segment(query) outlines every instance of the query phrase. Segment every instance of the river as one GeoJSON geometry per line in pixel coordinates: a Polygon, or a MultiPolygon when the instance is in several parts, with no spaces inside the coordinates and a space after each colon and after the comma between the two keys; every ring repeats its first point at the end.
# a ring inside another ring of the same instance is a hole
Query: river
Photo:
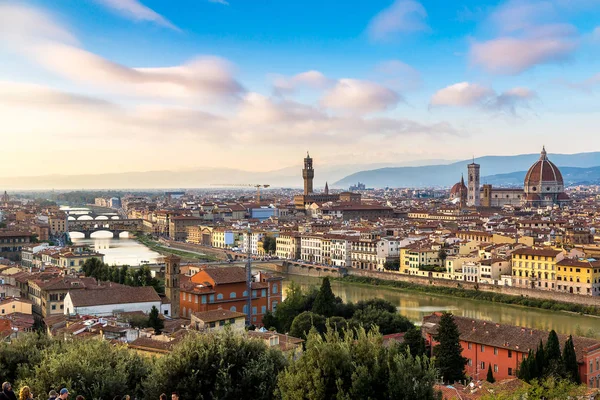
{"type": "Polygon", "coordinates": [[[134,239],[130,239],[126,233],[122,234],[119,239],[114,239],[111,232],[96,232],[91,239],[84,239],[83,234],[77,233],[72,233],[71,238],[74,244],[82,244],[87,246],[104,255],[104,262],[110,265],[122,265],[137,266],[150,263],[156,263],[161,256],[160,254],[148,248],[134,239]]]}
{"type": "MultiPolygon", "coordinates": [[[[596,334],[600,334],[600,318],[563,312],[557,312],[525,307],[439,295],[434,295],[395,289],[354,284],[346,282],[332,281],[331,285],[334,293],[346,302],[355,302],[375,298],[380,298],[389,301],[398,307],[399,313],[405,316],[414,323],[420,323],[424,315],[437,311],[448,311],[460,316],[543,330],[553,330],[563,334],[582,334],[590,331],[596,334]]],[[[284,290],[292,280],[305,288],[320,285],[320,278],[288,275],[284,281],[284,290]]]]}

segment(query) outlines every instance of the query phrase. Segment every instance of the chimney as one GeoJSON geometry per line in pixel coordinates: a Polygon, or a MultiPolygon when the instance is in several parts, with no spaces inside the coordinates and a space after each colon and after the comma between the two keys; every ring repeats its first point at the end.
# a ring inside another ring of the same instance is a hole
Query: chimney
{"type": "Polygon", "coordinates": [[[500,326],[500,324],[498,323],[496,323],[496,327],[499,328],[500,326]]]}

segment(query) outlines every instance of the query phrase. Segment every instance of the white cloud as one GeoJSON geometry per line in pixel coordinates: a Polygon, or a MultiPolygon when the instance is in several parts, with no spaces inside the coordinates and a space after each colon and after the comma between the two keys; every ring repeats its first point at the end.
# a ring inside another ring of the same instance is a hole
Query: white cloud
{"type": "Polygon", "coordinates": [[[376,15],[370,22],[367,29],[369,36],[373,39],[378,40],[385,39],[394,34],[423,31],[427,31],[430,29],[425,21],[427,17],[427,13],[422,4],[414,0],[396,0],[393,4],[376,15]]]}
{"type": "Polygon", "coordinates": [[[95,0],[97,1],[106,7],[118,13],[127,18],[129,18],[135,21],[149,21],[168,28],[178,31],[181,30],[171,22],[161,15],[140,3],[138,0],[95,0]]]}
{"type": "Polygon", "coordinates": [[[324,89],[332,84],[333,82],[320,72],[315,70],[308,70],[310,71],[303,72],[290,77],[282,76],[276,76],[273,81],[274,90],[276,94],[291,93],[302,87],[306,87],[314,89],[324,89]]]}
{"type": "Polygon", "coordinates": [[[321,103],[324,107],[336,110],[363,113],[368,113],[387,110],[395,107],[399,102],[403,100],[399,94],[392,90],[383,86],[373,82],[353,79],[340,79],[333,88],[326,92],[322,98],[321,103]]]}
{"type": "Polygon", "coordinates": [[[497,31],[498,36],[494,38],[485,40],[476,40],[472,42],[469,55],[472,64],[479,66],[494,74],[519,74],[537,65],[562,62],[570,58],[579,45],[579,38],[575,26],[560,21],[565,12],[562,5],[555,2],[543,1],[512,0],[498,7],[491,15],[486,24],[497,31]]]}
{"type": "Polygon", "coordinates": [[[225,5],[229,5],[229,2],[225,0],[208,0],[209,2],[214,3],[225,5]]]}
{"type": "Polygon", "coordinates": [[[5,34],[0,36],[0,43],[10,47],[48,70],[72,81],[88,84],[105,91],[110,91],[126,95],[143,96],[158,98],[188,98],[205,102],[211,102],[218,99],[228,99],[235,98],[244,91],[242,85],[234,78],[232,65],[222,58],[206,56],[195,58],[182,65],[169,67],[147,68],[132,68],[109,60],[71,44],[76,42],[75,38],[66,30],[49,18],[30,8],[0,6],[0,25],[5,34]],[[8,18],[17,15],[16,23],[3,24],[4,18],[8,18]]]}
{"type": "Polygon", "coordinates": [[[436,92],[432,97],[430,101],[430,106],[434,107],[441,106],[466,107],[479,107],[491,111],[506,112],[514,115],[518,106],[528,107],[530,101],[538,96],[530,89],[522,87],[516,87],[498,94],[493,89],[489,87],[474,83],[464,82],[451,85],[436,92]]]}

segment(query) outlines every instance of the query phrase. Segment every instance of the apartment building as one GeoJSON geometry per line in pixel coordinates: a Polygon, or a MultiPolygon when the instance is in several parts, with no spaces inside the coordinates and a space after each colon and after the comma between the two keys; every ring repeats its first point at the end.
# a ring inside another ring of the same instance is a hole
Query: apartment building
{"type": "Polygon", "coordinates": [[[301,234],[301,250],[300,248],[301,255],[301,259],[306,262],[320,264],[324,262],[322,254],[322,249],[323,235],[319,234],[301,234]]]}
{"type": "Polygon", "coordinates": [[[594,260],[581,259],[577,260],[564,258],[556,263],[557,268],[556,279],[556,290],[563,292],[592,296],[600,296],[600,261],[594,260]]]}
{"type": "Polygon", "coordinates": [[[301,255],[301,238],[299,232],[289,231],[282,231],[276,239],[276,256],[282,259],[290,259],[295,260],[300,259],[301,255]]]}
{"type": "Polygon", "coordinates": [[[524,288],[533,288],[543,290],[554,290],[556,287],[557,267],[557,263],[564,258],[564,254],[560,250],[548,249],[526,248],[521,248],[512,252],[511,257],[512,266],[513,286],[524,288]]]}

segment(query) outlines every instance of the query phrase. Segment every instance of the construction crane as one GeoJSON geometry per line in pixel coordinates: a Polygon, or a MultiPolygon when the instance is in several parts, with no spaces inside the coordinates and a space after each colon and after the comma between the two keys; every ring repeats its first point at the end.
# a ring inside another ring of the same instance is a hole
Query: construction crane
{"type": "Polygon", "coordinates": [[[260,203],[261,199],[261,188],[268,188],[272,185],[266,184],[213,184],[212,186],[233,187],[255,187],[257,191],[256,198],[257,203],[260,203]]]}

